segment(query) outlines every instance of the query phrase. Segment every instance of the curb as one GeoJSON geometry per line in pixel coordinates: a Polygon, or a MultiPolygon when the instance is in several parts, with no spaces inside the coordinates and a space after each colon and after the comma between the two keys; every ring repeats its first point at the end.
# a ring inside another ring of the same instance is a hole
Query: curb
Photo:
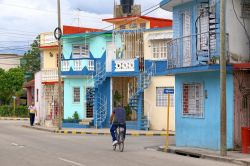
{"type": "MultiPolygon", "coordinates": [[[[80,131],[72,130],[74,131],[62,130],[55,130],[55,133],[60,134],[66,134],[81,135],[110,135],[110,133],[104,132],[90,132],[80,131]]],[[[167,134],[151,133],[142,133],[136,132],[132,132],[130,133],[126,133],[127,136],[164,136],[167,134]]],[[[174,134],[170,134],[169,136],[174,136],[174,134]]]]}
{"type": "Polygon", "coordinates": [[[166,150],[164,148],[160,147],[158,147],[158,151],[170,153],[179,155],[183,155],[191,157],[198,158],[207,159],[217,161],[231,163],[237,164],[239,165],[250,166],[250,161],[244,161],[246,160],[232,158],[219,156],[213,155],[204,154],[193,152],[188,151],[179,149],[172,149],[170,148],[166,150]]]}
{"type": "Polygon", "coordinates": [[[14,118],[4,117],[0,117],[0,120],[5,120],[18,121],[27,121],[30,119],[28,118],[14,118]]]}
{"type": "MultiPolygon", "coordinates": [[[[74,130],[62,130],[50,129],[35,127],[34,126],[22,125],[22,127],[29,128],[42,131],[45,131],[58,134],[62,134],[77,135],[110,135],[110,133],[108,132],[97,132],[93,131],[93,132],[80,131],[74,130]]],[[[166,134],[152,133],[142,133],[136,132],[132,132],[130,133],[126,133],[127,136],[166,136],[166,134]]],[[[174,136],[176,134],[170,134],[170,136],[174,136]]]]}

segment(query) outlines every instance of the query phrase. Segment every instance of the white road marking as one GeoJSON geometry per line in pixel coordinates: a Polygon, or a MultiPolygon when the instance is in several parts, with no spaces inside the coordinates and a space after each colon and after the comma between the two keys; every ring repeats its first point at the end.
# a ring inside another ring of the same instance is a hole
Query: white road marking
{"type": "Polygon", "coordinates": [[[16,146],[17,146],[19,145],[15,143],[11,143],[11,145],[16,146]]]}
{"type": "Polygon", "coordinates": [[[59,160],[70,163],[75,165],[82,166],[86,166],[84,165],[80,163],[79,163],[69,160],[62,158],[58,158],[59,160]]]}

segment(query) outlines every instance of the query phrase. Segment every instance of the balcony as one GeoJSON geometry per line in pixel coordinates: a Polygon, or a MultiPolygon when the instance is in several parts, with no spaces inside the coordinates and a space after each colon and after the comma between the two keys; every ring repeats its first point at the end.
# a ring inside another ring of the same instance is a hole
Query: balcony
{"type": "Polygon", "coordinates": [[[139,61],[136,57],[135,59],[121,59],[113,60],[112,65],[112,71],[113,73],[122,72],[138,72],[139,70],[139,61]]]}
{"type": "MultiPolygon", "coordinates": [[[[198,34],[174,39],[167,44],[167,55],[168,63],[167,68],[170,69],[188,67],[205,65],[214,64],[219,64],[220,50],[220,34],[218,33],[201,33],[203,34],[198,34]]],[[[228,34],[226,34],[226,55],[227,60],[229,59],[228,54],[229,47],[228,38],[228,34]]]]}
{"type": "Polygon", "coordinates": [[[94,60],[86,59],[77,59],[73,60],[63,60],[62,63],[62,70],[61,68],[62,75],[88,75],[94,72],[95,70],[95,62],[94,60]]]}
{"type": "Polygon", "coordinates": [[[58,80],[58,70],[56,69],[44,69],[46,70],[42,70],[42,82],[57,82],[58,80]]]}

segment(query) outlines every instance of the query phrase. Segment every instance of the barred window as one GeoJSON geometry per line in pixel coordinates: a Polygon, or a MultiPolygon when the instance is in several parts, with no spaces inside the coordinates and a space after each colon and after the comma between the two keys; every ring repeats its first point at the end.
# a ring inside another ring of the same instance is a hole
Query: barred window
{"type": "Polygon", "coordinates": [[[80,103],[80,87],[74,87],[73,90],[73,99],[74,103],[80,103]]]}
{"type": "Polygon", "coordinates": [[[199,83],[187,83],[183,84],[183,99],[182,103],[183,107],[183,115],[186,116],[190,116],[203,117],[204,111],[204,101],[203,88],[203,84],[199,83]]]}
{"type": "Polygon", "coordinates": [[[152,50],[153,58],[162,59],[166,59],[167,57],[167,40],[152,40],[151,42],[152,46],[152,50]]]}
{"type": "Polygon", "coordinates": [[[89,56],[89,49],[88,44],[83,44],[81,45],[73,45],[73,58],[88,58],[89,56]]]}
{"type": "MultiPolygon", "coordinates": [[[[159,107],[167,107],[168,105],[167,106],[168,102],[168,95],[166,94],[164,94],[164,89],[169,88],[174,88],[172,87],[156,87],[156,106],[159,107]]],[[[174,94],[170,94],[170,107],[174,107],[174,94]]]]}

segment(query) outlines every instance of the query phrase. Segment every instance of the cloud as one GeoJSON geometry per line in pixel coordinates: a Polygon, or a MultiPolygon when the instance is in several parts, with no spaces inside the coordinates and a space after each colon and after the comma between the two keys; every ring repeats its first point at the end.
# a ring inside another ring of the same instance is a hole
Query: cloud
{"type": "MultiPolygon", "coordinates": [[[[54,30],[57,26],[57,5],[56,0],[0,0],[0,5],[1,9],[0,16],[0,53],[5,47],[16,48],[20,49],[17,51],[23,50],[27,50],[28,46],[37,35],[42,32],[50,32],[54,30]],[[23,41],[21,42],[15,42],[17,41],[23,41]]],[[[113,8],[114,0],[93,0],[89,1],[85,0],[61,0],[62,20],[62,24],[65,25],[82,26],[96,28],[103,28],[111,24],[102,21],[102,19],[107,18],[111,18],[113,15],[113,8]],[[78,7],[82,11],[77,11],[78,7]]],[[[142,4],[142,11],[150,7],[155,5],[162,0],[135,0],[135,4],[142,4]]],[[[172,14],[161,9],[159,9],[149,14],[149,16],[154,16],[164,18],[171,18],[172,14]]]]}

